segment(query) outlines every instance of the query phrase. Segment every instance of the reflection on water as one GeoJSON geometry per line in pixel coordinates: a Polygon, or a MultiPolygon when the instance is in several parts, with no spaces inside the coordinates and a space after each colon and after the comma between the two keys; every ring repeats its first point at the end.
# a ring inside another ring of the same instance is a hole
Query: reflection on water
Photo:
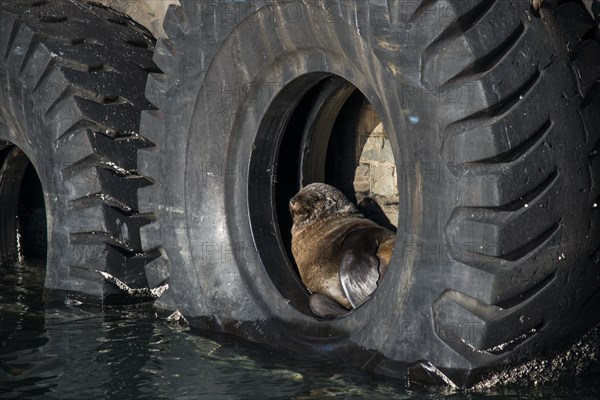
{"type": "Polygon", "coordinates": [[[57,310],[46,310],[41,302],[44,268],[42,264],[0,266],[0,398],[31,399],[246,399],[251,398],[314,399],[323,398],[368,399],[503,398],[600,398],[600,375],[568,380],[543,386],[529,386],[489,389],[484,392],[452,393],[440,389],[402,388],[396,383],[333,363],[321,366],[313,360],[301,360],[297,354],[292,359],[264,348],[225,340],[214,341],[189,333],[186,327],[167,322],[157,317],[151,306],[147,305],[102,309],[74,307],[57,310]]]}

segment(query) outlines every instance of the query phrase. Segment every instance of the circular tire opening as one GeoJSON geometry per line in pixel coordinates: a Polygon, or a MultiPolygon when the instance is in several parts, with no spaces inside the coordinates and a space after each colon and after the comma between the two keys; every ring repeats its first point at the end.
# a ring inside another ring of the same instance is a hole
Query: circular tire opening
{"type": "Polygon", "coordinates": [[[377,112],[361,91],[350,82],[340,77],[319,73],[313,73],[294,80],[279,93],[262,119],[250,162],[249,209],[254,238],[267,272],[283,296],[288,299],[301,311],[308,311],[307,290],[300,279],[291,250],[291,237],[292,219],[288,208],[289,200],[304,186],[314,182],[323,182],[338,188],[366,217],[395,232],[398,222],[399,193],[394,152],[377,112]],[[264,167],[268,165],[275,165],[274,172],[264,167]]]}
{"type": "Polygon", "coordinates": [[[47,242],[46,213],[43,192],[40,180],[32,164],[23,151],[16,146],[1,142],[0,147],[0,203],[2,207],[0,211],[0,219],[2,223],[0,229],[0,257],[3,262],[30,260],[45,260],[47,252],[47,242]]]}

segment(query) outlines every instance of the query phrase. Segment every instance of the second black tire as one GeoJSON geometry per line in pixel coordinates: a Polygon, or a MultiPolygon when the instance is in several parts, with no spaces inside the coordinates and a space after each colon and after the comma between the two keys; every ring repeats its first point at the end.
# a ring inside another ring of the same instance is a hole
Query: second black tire
{"type": "Polygon", "coordinates": [[[169,290],[156,302],[160,308],[182,311],[196,326],[231,332],[249,339],[301,351],[324,351],[382,374],[469,385],[494,368],[503,368],[561,350],[600,320],[600,215],[599,211],[600,77],[600,34],[581,1],[544,2],[539,17],[533,14],[529,0],[420,1],[406,2],[282,2],[205,4],[188,0],[170,9],[163,24],[169,38],[158,42],[154,59],[165,74],[150,77],[146,96],[159,110],[143,113],[142,130],[157,146],[139,151],[141,173],[156,178],[156,185],[139,190],[140,211],[153,213],[158,221],[141,229],[145,250],[159,250],[162,255],[148,266],[156,274],[169,275],[169,290]],[[287,242],[286,203],[298,188],[303,155],[299,144],[324,87],[335,78],[357,89],[372,104],[388,133],[396,162],[400,198],[397,242],[388,273],[371,300],[345,318],[322,320],[308,312],[306,291],[295,273],[287,242]]]}
{"type": "Polygon", "coordinates": [[[47,301],[63,302],[67,300],[98,303],[118,303],[132,301],[122,288],[149,290],[145,265],[154,255],[142,253],[139,229],[150,220],[137,212],[137,188],[151,184],[151,180],[137,173],[137,149],[153,145],[137,132],[142,109],[153,108],[143,95],[148,72],[160,72],[151,59],[155,41],[149,32],[126,16],[94,2],[64,1],[7,1],[0,4],[0,85],[2,89],[2,102],[0,106],[0,221],[0,263],[13,263],[18,256],[19,232],[36,230],[25,239],[36,239],[37,252],[47,259],[45,287],[47,301]],[[25,223],[18,208],[36,195],[26,187],[39,178],[38,188],[40,217],[25,223]],[[27,173],[38,176],[29,180],[27,173]]]}

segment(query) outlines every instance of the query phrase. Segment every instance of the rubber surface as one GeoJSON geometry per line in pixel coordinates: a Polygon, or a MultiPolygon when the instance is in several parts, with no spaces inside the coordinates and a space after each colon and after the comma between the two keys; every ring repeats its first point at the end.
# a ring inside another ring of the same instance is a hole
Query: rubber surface
{"type": "Polygon", "coordinates": [[[137,189],[150,184],[150,180],[137,172],[137,150],[152,144],[137,133],[141,110],[153,108],[143,95],[148,72],[160,72],[151,59],[155,41],[146,30],[125,16],[97,4],[72,1],[2,1],[0,13],[0,83],[3,88],[0,121],[0,143],[18,146],[32,162],[40,179],[44,193],[48,227],[48,264],[45,284],[49,300],[62,300],[67,292],[69,297],[96,302],[120,302],[125,300],[115,285],[107,283],[99,271],[118,279],[133,288],[146,288],[148,284],[144,267],[153,256],[142,252],[139,231],[149,220],[137,211],[137,189]]]}
{"type": "Polygon", "coordinates": [[[146,94],[158,110],[143,113],[141,130],[157,146],[139,151],[140,171],[156,179],[156,185],[139,189],[140,210],[156,215],[157,221],[142,228],[143,249],[162,252],[148,267],[156,276],[169,276],[169,289],[156,306],[184,313],[197,327],[219,330],[298,351],[324,352],[385,375],[467,386],[493,369],[514,365],[538,355],[554,353],[587,331],[600,319],[599,147],[600,143],[600,42],[598,29],[581,1],[545,1],[538,17],[532,14],[528,0],[421,1],[317,2],[310,3],[242,2],[207,5],[187,0],[168,11],[164,25],[169,38],[157,43],[154,59],[165,75],[151,75],[146,94]],[[273,212],[279,206],[274,191],[297,172],[278,168],[274,155],[282,138],[281,114],[290,113],[300,98],[329,74],[340,76],[358,87],[378,112],[394,147],[401,195],[399,237],[388,273],[371,300],[347,317],[327,322],[308,312],[307,295],[294,273],[273,212]]]}
{"type": "Polygon", "coordinates": [[[144,250],[159,250],[162,255],[148,266],[156,275],[169,276],[169,289],[156,306],[184,313],[197,327],[220,330],[297,351],[326,352],[373,371],[397,377],[469,385],[487,372],[559,350],[592,327],[600,318],[599,226],[600,46],[599,32],[581,1],[545,1],[537,18],[526,0],[424,1],[405,2],[318,2],[310,3],[241,2],[219,6],[185,1],[169,10],[163,25],[170,39],[158,41],[154,59],[165,75],[151,75],[146,94],[158,110],[143,113],[141,131],[157,145],[139,152],[140,170],[158,183],[140,190],[140,210],[155,214],[157,221],[142,228],[144,250]],[[271,153],[277,151],[279,114],[290,112],[290,104],[329,74],[339,75],[360,89],[377,111],[390,137],[398,166],[401,201],[399,235],[389,272],[371,300],[347,317],[331,321],[319,320],[307,310],[307,295],[296,277],[278,232],[272,183],[293,179],[297,172],[278,169],[271,153]],[[242,90],[246,87],[268,88],[262,96],[242,90]]]}

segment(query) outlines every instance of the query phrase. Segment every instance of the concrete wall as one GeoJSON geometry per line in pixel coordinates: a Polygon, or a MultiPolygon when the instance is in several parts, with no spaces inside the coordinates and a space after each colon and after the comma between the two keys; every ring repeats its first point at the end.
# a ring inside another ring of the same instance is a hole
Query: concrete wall
{"type": "Polygon", "coordinates": [[[178,0],[95,0],[96,1],[128,15],[137,22],[144,26],[151,31],[154,36],[158,38],[162,38],[166,37],[162,24],[163,20],[168,8],[172,4],[179,4],[178,0]]]}

